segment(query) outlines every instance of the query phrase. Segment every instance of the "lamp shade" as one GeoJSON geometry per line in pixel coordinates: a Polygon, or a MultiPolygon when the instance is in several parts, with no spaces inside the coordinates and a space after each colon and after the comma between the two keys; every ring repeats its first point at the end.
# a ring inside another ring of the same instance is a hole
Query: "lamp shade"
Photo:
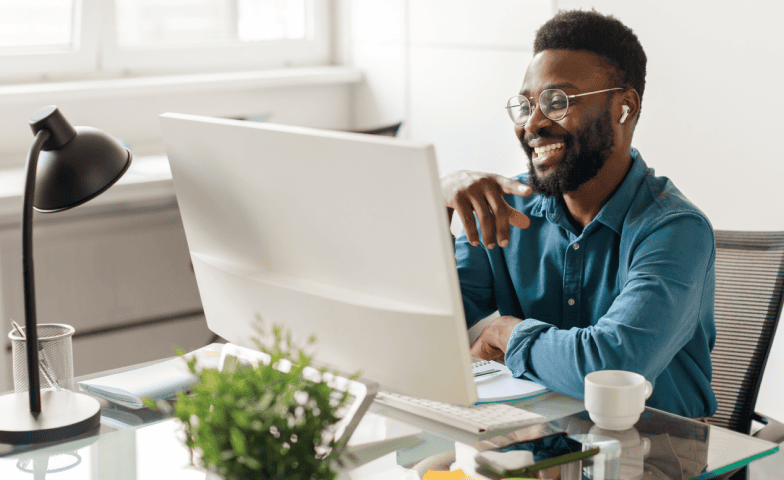
{"type": "Polygon", "coordinates": [[[39,157],[36,175],[33,206],[37,210],[44,212],[54,212],[68,209],[79,205],[98,195],[115,183],[129,167],[131,162],[131,154],[118,140],[103,131],[90,127],[72,127],[54,105],[40,110],[29,121],[34,134],[43,129],[49,130],[52,134],[51,138],[44,144],[39,157]]]}

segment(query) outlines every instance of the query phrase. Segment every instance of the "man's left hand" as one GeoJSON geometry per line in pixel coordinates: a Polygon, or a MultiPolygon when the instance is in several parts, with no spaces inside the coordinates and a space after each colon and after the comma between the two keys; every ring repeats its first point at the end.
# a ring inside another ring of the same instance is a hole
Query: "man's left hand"
{"type": "Polygon", "coordinates": [[[470,352],[472,357],[504,363],[504,360],[508,342],[513,330],[522,320],[512,316],[503,316],[493,320],[481,333],[471,347],[470,352]]]}

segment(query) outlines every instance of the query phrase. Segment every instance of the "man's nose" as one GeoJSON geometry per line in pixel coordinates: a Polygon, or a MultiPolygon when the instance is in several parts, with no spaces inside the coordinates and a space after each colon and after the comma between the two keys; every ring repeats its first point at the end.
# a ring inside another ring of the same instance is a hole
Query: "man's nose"
{"type": "Polygon", "coordinates": [[[529,134],[536,134],[541,129],[549,125],[553,122],[545,116],[540,107],[540,105],[536,105],[533,110],[531,115],[524,126],[525,131],[529,134]]]}

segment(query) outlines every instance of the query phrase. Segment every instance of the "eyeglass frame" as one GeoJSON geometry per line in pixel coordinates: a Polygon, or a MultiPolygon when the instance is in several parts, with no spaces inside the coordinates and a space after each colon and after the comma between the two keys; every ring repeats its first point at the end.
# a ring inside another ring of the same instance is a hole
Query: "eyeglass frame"
{"type": "Polygon", "coordinates": [[[507,101],[507,106],[505,107],[514,124],[518,126],[526,126],[533,116],[535,111],[541,102],[542,95],[549,91],[559,91],[564,94],[567,100],[567,104],[562,117],[556,119],[552,118],[542,110],[542,112],[545,117],[552,121],[560,121],[567,116],[569,107],[569,99],[600,93],[617,90],[625,90],[625,87],[616,87],[602,90],[571,95],[567,95],[563,90],[555,88],[547,89],[543,90],[540,94],[538,103],[534,103],[531,101],[533,97],[526,97],[523,95],[517,95],[510,97],[507,101]],[[519,123],[512,117],[511,108],[508,103],[513,99],[518,99],[522,97],[526,99],[531,107],[531,112],[525,122],[526,123],[519,123]]]}

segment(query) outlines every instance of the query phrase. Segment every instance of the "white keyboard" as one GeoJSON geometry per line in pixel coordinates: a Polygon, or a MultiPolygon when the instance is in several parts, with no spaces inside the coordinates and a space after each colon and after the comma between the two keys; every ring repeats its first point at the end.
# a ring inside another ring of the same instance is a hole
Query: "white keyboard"
{"type": "Polygon", "coordinates": [[[380,404],[435,421],[439,423],[475,434],[519,428],[545,422],[545,417],[513,406],[501,403],[486,404],[471,406],[462,406],[422,399],[386,392],[378,392],[375,399],[380,404]]]}

